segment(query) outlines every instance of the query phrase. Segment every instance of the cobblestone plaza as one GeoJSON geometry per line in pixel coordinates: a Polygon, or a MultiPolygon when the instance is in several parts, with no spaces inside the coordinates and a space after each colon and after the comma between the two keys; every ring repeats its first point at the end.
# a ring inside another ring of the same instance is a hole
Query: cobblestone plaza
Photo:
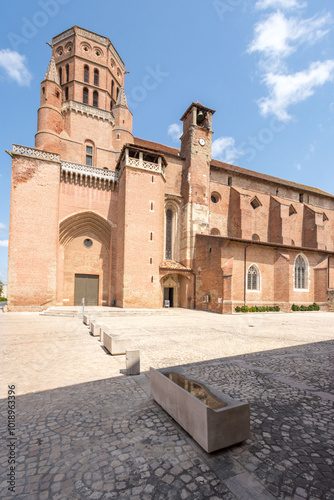
{"type": "Polygon", "coordinates": [[[193,310],[121,311],[115,309],[115,316],[99,317],[99,322],[129,339],[131,347],[141,349],[141,375],[132,377],[125,376],[125,356],[112,357],[106,353],[98,339],[90,336],[80,317],[43,316],[36,313],[0,313],[1,355],[1,421],[3,441],[0,458],[2,498],[47,500],[90,499],[129,499],[133,500],[170,499],[252,500],[287,499],[334,499],[334,388],[333,384],[334,316],[330,313],[316,312],[287,314],[276,313],[224,316],[193,310]],[[206,453],[149,397],[149,366],[155,367],[180,366],[190,374],[239,400],[248,400],[251,408],[251,438],[239,445],[211,454],[206,453]],[[9,492],[7,483],[9,447],[7,400],[8,385],[15,386],[16,405],[15,410],[15,493],[9,492]]]}

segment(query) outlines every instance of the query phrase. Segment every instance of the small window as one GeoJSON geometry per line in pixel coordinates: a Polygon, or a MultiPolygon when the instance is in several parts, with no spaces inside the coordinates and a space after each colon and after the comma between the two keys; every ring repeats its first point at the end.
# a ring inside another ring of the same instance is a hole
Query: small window
{"type": "Polygon", "coordinates": [[[304,197],[304,196],[301,192],[299,195],[299,202],[302,203],[303,203],[304,197]]]}
{"type": "Polygon", "coordinates": [[[150,264],[153,264],[153,260],[154,259],[150,258],[150,264]]]}
{"type": "Polygon", "coordinates": [[[69,82],[69,66],[67,63],[66,68],[66,82],[69,82]]]}
{"type": "Polygon", "coordinates": [[[98,107],[99,102],[98,104],[98,102],[99,98],[98,93],[99,92],[95,91],[93,93],[93,105],[94,107],[98,107]]]}
{"type": "Polygon", "coordinates": [[[291,241],[291,246],[295,246],[295,242],[292,238],[291,241]]]}
{"type": "Polygon", "coordinates": [[[86,65],[84,67],[84,81],[85,83],[89,83],[89,67],[90,66],[86,65]]]}
{"type": "Polygon", "coordinates": [[[329,219],[325,213],[323,213],[323,222],[325,222],[329,220],[329,219]]]}
{"type": "Polygon", "coordinates": [[[116,140],[120,140],[120,135],[118,132],[116,135],[116,140]]]}
{"type": "Polygon", "coordinates": [[[87,88],[84,88],[83,91],[83,102],[84,104],[88,104],[89,102],[89,92],[87,88]]]}
{"type": "Polygon", "coordinates": [[[252,236],[252,240],[255,241],[260,241],[260,237],[256,234],[253,234],[252,236]]]}
{"type": "Polygon", "coordinates": [[[113,107],[113,103],[114,102],[110,101],[110,111],[112,111],[113,107]]]}
{"type": "Polygon", "coordinates": [[[289,216],[291,216],[297,213],[297,212],[294,206],[291,204],[289,208],[289,216]]]}
{"type": "Polygon", "coordinates": [[[232,186],[232,178],[230,175],[228,178],[228,186],[232,186]]]}
{"type": "Polygon", "coordinates": [[[153,241],[153,234],[154,233],[150,232],[150,241],[153,241]]]}
{"type": "Polygon", "coordinates": [[[214,192],[212,193],[211,194],[211,202],[216,204],[217,203],[218,203],[220,199],[220,195],[218,193],[214,192]]]}
{"type": "Polygon", "coordinates": [[[93,146],[88,146],[87,144],[86,149],[86,165],[88,166],[92,166],[93,164],[93,146]]]}
{"type": "Polygon", "coordinates": [[[45,87],[43,87],[42,90],[43,96],[45,93],[45,87]]]}
{"type": "Polygon", "coordinates": [[[96,69],[94,69],[94,84],[95,86],[99,86],[99,71],[96,69]]]}
{"type": "Polygon", "coordinates": [[[87,248],[91,248],[93,244],[93,241],[90,239],[88,238],[84,240],[84,246],[87,248]]]}
{"type": "Polygon", "coordinates": [[[114,98],[114,80],[112,80],[111,87],[111,97],[114,98]]]}
{"type": "Polygon", "coordinates": [[[276,188],[276,196],[280,195],[279,194],[279,188],[276,188]]]}
{"type": "Polygon", "coordinates": [[[247,275],[247,290],[259,290],[260,288],[260,278],[259,271],[255,265],[251,265],[248,270],[247,275]]]}
{"type": "Polygon", "coordinates": [[[61,98],[60,97],[60,92],[58,91],[57,90],[56,95],[57,99],[61,98]]]}
{"type": "Polygon", "coordinates": [[[117,98],[118,100],[119,92],[119,88],[117,88],[117,98]]]}
{"type": "Polygon", "coordinates": [[[155,210],[154,209],[154,204],[155,203],[151,202],[151,211],[155,210]]]}
{"type": "Polygon", "coordinates": [[[295,261],[294,273],[295,283],[295,289],[307,289],[308,275],[308,267],[306,259],[301,255],[298,255],[295,261]]]}
{"type": "Polygon", "coordinates": [[[152,175],[151,183],[154,183],[154,176],[152,175]]]}
{"type": "Polygon", "coordinates": [[[62,84],[62,68],[59,68],[58,75],[59,73],[59,80],[61,86],[62,84]]]}
{"type": "Polygon", "coordinates": [[[154,277],[152,275],[151,277],[151,283],[155,282],[154,281],[154,277]]]}
{"type": "Polygon", "coordinates": [[[216,228],[212,228],[210,232],[210,235],[218,235],[216,236],[220,235],[220,231],[216,228]]]}
{"type": "Polygon", "coordinates": [[[65,100],[66,102],[69,98],[69,90],[67,86],[65,89],[65,100]]]}
{"type": "Polygon", "coordinates": [[[254,210],[260,207],[261,205],[261,203],[257,197],[254,197],[251,201],[251,205],[254,210]]]}

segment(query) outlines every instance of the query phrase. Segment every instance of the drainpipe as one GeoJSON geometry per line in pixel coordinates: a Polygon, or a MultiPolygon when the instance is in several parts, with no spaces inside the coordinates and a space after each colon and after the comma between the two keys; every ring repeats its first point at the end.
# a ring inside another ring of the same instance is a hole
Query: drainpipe
{"type": "Polygon", "coordinates": [[[194,278],[194,310],[196,310],[196,276],[195,272],[193,272],[194,278]]]}

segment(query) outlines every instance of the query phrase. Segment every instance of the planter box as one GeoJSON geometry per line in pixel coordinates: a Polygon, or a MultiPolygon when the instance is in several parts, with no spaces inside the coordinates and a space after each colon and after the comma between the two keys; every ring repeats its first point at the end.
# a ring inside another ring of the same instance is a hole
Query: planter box
{"type": "Polygon", "coordinates": [[[102,337],[102,341],[105,348],[113,355],[121,355],[126,354],[126,349],[129,348],[130,343],[128,339],[120,338],[122,336],[110,333],[107,329],[103,329],[102,337]]]}
{"type": "Polygon", "coordinates": [[[92,336],[96,337],[98,336],[100,337],[101,326],[96,323],[97,322],[92,322],[91,330],[92,336]]]}
{"type": "Polygon", "coordinates": [[[158,371],[150,367],[150,378],[151,396],[180,426],[184,428],[203,449],[209,453],[242,442],[250,437],[250,408],[248,402],[240,402],[192,377],[181,369],[165,369],[158,371]]]}

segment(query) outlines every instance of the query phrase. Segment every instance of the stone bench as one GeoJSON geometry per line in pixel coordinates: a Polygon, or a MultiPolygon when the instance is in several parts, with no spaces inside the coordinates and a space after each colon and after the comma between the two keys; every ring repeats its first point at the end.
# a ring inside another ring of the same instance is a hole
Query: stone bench
{"type": "Polygon", "coordinates": [[[91,322],[90,333],[95,337],[100,337],[101,329],[102,329],[101,325],[98,324],[94,321],[91,322]]]}
{"type": "Polygon", "coordinates": [[[156,370],[150,367],[150,379],[151,397],[182,427],[197,441],[204,450],[209,453],[242,442],[250,437],[250,408],[248,402],[240,402],[192,377],[181,369],[168,369],[156,370]]]}
{"type": "Polygon", "coordinates": [[[100,330],[102,331],[100,339],[103,345],[112,355],[121,355],[126,354],[126,350],[129,346],[130,342],[129,339],[123,338],[120,334],[112,333],[107,329],[104,328],[100,330]]]}
{"type": "Polygon", "coordinates": [[[88,315],[84,315],[83,322],[85,325],[89,325],[89,317],[88,315]]]}

